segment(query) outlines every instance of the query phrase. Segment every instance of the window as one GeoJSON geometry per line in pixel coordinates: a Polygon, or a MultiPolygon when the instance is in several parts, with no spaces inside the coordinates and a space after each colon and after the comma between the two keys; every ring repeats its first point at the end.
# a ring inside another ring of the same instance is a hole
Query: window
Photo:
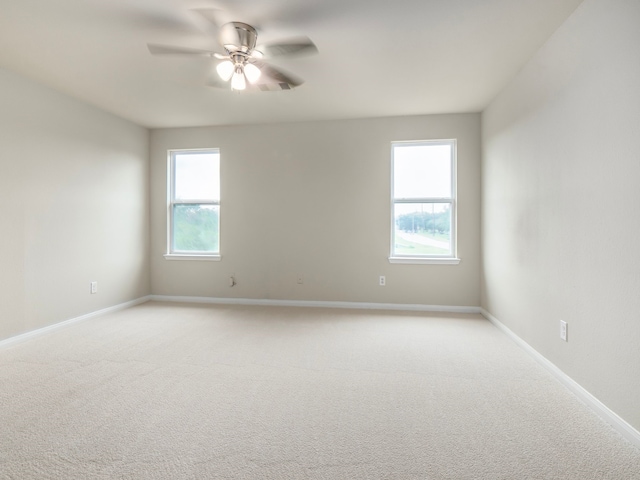
{"type": "Polygon", "coordinates": [[[397,142],[392,143],[392,233],[390,262],[395,263],[458,263],[456,256],[455,230],[456,220],[456,140],[437,140],[433,141],[397,142]]]}
{"type": "Polygon", "coordinates": [[[216,260],[220,259],[219,230],[220,204],[220,154],[218,148],[209,150],[179,150],[169,152],[168,185],[168,238],[167,259],[193,259],[216,260]]]}

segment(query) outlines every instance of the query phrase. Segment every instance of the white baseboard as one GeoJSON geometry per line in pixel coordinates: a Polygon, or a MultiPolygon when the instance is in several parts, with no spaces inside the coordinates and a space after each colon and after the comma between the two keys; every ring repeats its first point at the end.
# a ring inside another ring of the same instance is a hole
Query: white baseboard
{"type": "Polygon", "coordinates": [[[329,301],[285,300],[265,299],[233,298],[203,297],[181,296],[152,295],[150,300],[170,302],[193,303],[218,304],[262,306],[318,307],[325,308],[357,309],[388,310],[431,312],[468,313],[480,313],[480,307],[432,305],[410,304],[375,303],[359,302],[329,301]]]}
{"type": "Polygon", "coordinates": [[[42,335],[71,324],[86,320],[93,317],[119,311],[151,300],[170,302],[218,304],[268,306],[318,307],[331,308],[389,310],[435,312],[466,313],[480,313],[480,307],[400,304],[347,302],[283,300],[203,297],[179,296],[148,295],[134,300],[106,308],[77,317],[8,338],[0,341],[0,348],[6,347],[42,335]]]}
{"type": "Polygon", "coordinates": [[[611,426],[626,439],[640,449],[640,432],[620,417],[584,388],[561,370],[554,364],[523,340],[486,310],[481,307],[480,311],[483,316],[509,337],[540,364],[546,369],[559,381],[602,419],[611,426]]]}
{"type": "Polygon", "coordinates": [[[150,300],[152,296],[145,296],[133,300],[109,307],[93,312],[73,318],[44,327],[8,338],[0,341],[0,348],[7,347],[50,332],[54,330],[98,316],[126,309],[139,304],[144,303],[150,300]]]}

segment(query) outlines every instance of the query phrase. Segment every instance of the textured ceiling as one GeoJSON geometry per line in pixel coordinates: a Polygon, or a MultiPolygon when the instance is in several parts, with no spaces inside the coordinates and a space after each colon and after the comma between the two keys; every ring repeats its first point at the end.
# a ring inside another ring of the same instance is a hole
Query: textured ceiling
{"type": "Polygon", "coordinates": [[[582,1],[579,0],[205,0],[0,0],[0,66],[13,71],[146,127],[168,127],[237,124],[481,111],[582,1]],[[212,59],[150,56],[146,42],[219,50],[212,27],[193,8],[219,8],[228,21],[242,21],[257,27],[260,41],[271,41],[304,34],[314,41],[320,52],[315,56],[277,61],[273,64],[307,81],[295,90],[274,92],[236,92],[204,86],[215,64],[212,59]]]}

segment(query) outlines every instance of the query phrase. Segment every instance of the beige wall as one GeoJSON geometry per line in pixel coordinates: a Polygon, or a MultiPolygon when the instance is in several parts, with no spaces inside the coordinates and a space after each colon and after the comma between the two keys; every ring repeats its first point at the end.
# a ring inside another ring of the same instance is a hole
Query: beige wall
{"type": "Polygon", "coordinates": [[[5,70],[0,69],[0,288],[0,339],[65,320],[149,294],[148,256],[148,131],[38,85],[5,70]],[[99,294],[90,295],[90,281],[99,281],[99,294]]]}
{"type": "Polygon", "coordinates": [[[586,0],[483,114],[483,307],[633,426],[640,430],[640,250],[637,245],[640,234],[640,2],[620,0],[586,0]],[[559,339],[559,319],[569,322],[569,340],[566,344],[559,339]]]}
{"type": "Polygon", "coordinates": [[[152,130],[151,135],[152,243],[151,266],[153,294],[167,295],[325,301],[339,301],[464,306],[479,306],[479,218],[480,114],[463,114],[270,125],[152,130]],[[390,235],[390,142],[396,140],[436,139],[458,138],[459,242],[460,265],[393,265],[388,262],[390,235]],[[221,151],[221,262],[168,261],[163,258],[166,248],[166,195],[167,149],[219,147],[221,151]],[[238,285],[230,289],[227,277],[236,274],[238,285]],[[387,287],[378,286],[378,275],[387,276],[387,287]],[[298,285],[296,281],[298,273],[304,274],[304,285],[298,285]]]}

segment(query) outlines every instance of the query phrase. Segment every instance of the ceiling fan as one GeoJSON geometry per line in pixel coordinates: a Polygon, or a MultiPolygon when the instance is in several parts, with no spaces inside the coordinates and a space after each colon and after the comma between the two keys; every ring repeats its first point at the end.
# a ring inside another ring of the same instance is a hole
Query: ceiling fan
{"type": "MultiPolygon", "coordinates": [[[[148,44],[148,49],[152,55],[184,55],[207,56],[220,60],[216,67],[217,76],[208,81],[209,86],[228,88],[229,84],[232,90],[244,90],[248,88],[256,88],[264,91],[283,90],[289,90],[303,84],[302,80],[269,64],[263,60],[279,57],[307,55],[317,53],[317,47],[308,37],[294,37],[282,41],[257,45],[258,34],[254,27],[246,23],[233,21],[226,23],[219,28],[219,42],[224,49],[224,53],[212,51],[154,44],[148,44]]],[[[217,27],[216,17],[217,11],[209,9],[194,10],[203,16],[217,27]]]]}

